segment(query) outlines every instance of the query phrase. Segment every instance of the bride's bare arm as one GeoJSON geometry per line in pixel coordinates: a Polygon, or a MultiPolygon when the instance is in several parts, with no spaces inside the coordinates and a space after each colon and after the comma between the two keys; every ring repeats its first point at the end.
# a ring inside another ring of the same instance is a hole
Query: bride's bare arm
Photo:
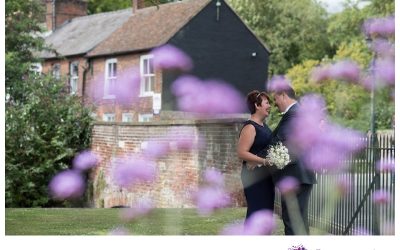
{"type": "Polygon", "coordinates": [[[250,152],[250,149],[254,142],[254,141],[256,134],[255,127],[249,124],[244,127],[241,132],[238,143],[237,148],[237,153],[238,157],[246,162],[249,169],[254,169],[257,165],[261,164],[265,165],[266,164],[266,160],[250,152]]]}

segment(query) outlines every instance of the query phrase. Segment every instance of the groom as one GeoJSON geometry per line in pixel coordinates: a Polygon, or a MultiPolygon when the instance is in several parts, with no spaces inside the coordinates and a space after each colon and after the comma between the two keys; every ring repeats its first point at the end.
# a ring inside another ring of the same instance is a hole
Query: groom
{"type": "MultiPolygon", "coordinates": [[[[309,234],[308,215],[308,203],[312,188],[316,181],[314,173],[304,167],[302,163],[297,159],[293,159],[290,163],[281,170],[279,170],[275,173],[274,178],[275,184],[286,177],[290,176],[295,178],[299,181],[300,185],[296,195],[297,200],[304,225],[307,234],[309,234]]],[[[294,90],[289,85],[276,90],[272,93],[276,106],[283,115],[279,123],[272,134],[272,139],[275,143],[280,141],[287,146],[287,141],[290,140],[290,127],[296,125],[292,124],[293,120],[297,115],[302,115],[297,112],[298,108],[298,103],[297,103],[294,90]]],[[[290,220],[286,202],[283,198],[281,203],[282,211],[282,218],[285,228],[285,235],[294,235],[293,225],[290,220]]],[[[292,155],[291,151],[289,146],[289,154],[292,155]]]]}

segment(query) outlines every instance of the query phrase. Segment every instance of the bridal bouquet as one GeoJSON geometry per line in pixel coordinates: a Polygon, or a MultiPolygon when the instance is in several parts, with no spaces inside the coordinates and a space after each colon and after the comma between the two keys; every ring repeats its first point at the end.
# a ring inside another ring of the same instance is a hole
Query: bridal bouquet
{"type": "Polygon", "coordinates": [[[281,142],[280,142],[273,146],[272,146],[268,149],[266,158],[268,162],[272,165],[276,166],[278,169],[282,169],[290,162],[290,158],[288,150],[281,142]]]}

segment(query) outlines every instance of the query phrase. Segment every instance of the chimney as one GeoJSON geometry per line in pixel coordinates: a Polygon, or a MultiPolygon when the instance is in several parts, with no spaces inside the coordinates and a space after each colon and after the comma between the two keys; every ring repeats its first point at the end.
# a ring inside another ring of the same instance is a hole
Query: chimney
{"type": "Polygon", "coordinates": [[[53,31],[63,24],[63,23],[76,17],[83,16],[87,15],[87,4],[86,0],[46,0],[46,21],[47,29],[53,31]]]}
{"type": "Polygon", "coordinates": [[[134,13],[139,9],[145,8],[146,7],[145,4],[145,0],[132,0],[132,12],[134,13]]]}

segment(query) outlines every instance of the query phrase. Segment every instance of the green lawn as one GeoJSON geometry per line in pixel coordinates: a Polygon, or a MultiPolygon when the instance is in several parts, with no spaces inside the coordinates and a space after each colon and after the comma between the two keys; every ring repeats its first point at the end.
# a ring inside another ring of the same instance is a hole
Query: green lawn
{"type": "MultiPolygon", "coordinates": [[[[232,208],[224,209],[216,213],[209,217],[204,217],[198,216],[195,209],[157,209],[150,215],[133,222],[125,223],[120,219],[119,214],[121,210],[116,208],[110,209],[58,208],[5,208],[5,235],[106,235],[112,230],[118,228],[123,227],[129,231],[129,234],[138,235],[218,235],[221,229],[227,224],[243,219],[245,215],[245,208],[232,208]]],[[[280,219],[277,217],[278,227],[274,235],[283,235],[283,226],[280,219]]],[[[317,234],[317,230],[312,229],[311,234],[317,234]]]]}

